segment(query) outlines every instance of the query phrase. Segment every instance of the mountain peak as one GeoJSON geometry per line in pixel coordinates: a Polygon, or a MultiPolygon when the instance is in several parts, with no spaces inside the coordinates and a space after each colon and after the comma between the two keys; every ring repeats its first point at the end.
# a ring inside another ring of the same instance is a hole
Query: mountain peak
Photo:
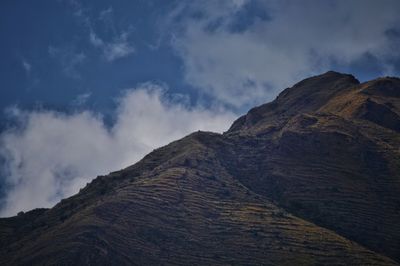
{"type": "Polygon", "coordinates": [[[316,108],[319,108],[331,98],[338,93],[344,90],[351,88],[361,83],[352,75],[346,74],[333,71],[329,71],[325,73],[305,79],[297,83],[292,87],[285,90],[279,94],[276,100],[287,109],[291,111],[312,111],[316,108]]]}
{"type": "Polygon", "coordinates": [[[316,77],[329,76],[340,76],[344,77],[342,76],[353,77],[351,78],[356,79],[353,75],[346,73],[344,73],[332,70],[330,70],[322,74],[314,76],[316,77]]]}
{"type": "Polygon", "coordinates": [[[316,111],[329,101],[331,98],[345,90],[349,90],[360,83],[354,76],[333,71],[329,71],[323,74],[304,79],[293,86],[282,91],[274,101],[270,103],[267,103],[252,109],[244,116],[235,121],[228,132],[238,131],[236,130],[246,129],[259,126],[261,124],[270,124],[274,122],[284,121],[288,118],[298,113],[304,113],[316,111]]]}

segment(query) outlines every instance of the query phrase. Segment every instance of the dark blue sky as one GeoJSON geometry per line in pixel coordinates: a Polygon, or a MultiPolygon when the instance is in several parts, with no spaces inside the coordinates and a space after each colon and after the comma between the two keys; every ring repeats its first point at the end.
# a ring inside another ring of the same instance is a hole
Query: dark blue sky
{"type": "Polygon", "coordinates": [[[161,16],[172,4],[166,5],[164,0],[153,5],[148,1],[118,1],[112,4],[108,1],[84,1],[80,4],[75,4],[68,1],[3,1],[0,10],[1,57],[0,74],[2,93],[0,109],[16,104],[23,108],[31,108],[37,105],[65,110],[69,109],[79,95],[89,95],[87,105],[103,112],[109,111],[113,106],[113,98],[117,96],[120,90],[132,87],[139,83],[150,81],[166,83],[179,93],[187,88],[182,82],[182,68],[180,58],[174,54],[166,39],[158,43],[163,34],[160,30],[161,16]],[[126,42],[130,43],[134,52],[109,61],[102,56],[102,51],[90,43],[90,27],[106,41],[111,42],[123,34],[127,34],[126,42]],[[100,14],[109,11],[108,17],[102,19],[100,14]]]}
{"type": "Polygon", "coordinates": [[[197,1],[131,0],[108,1],[102,0],[43,0],[39,1],[19,0],[3,0],[0,4],[0,163],[0,187],[3,187],[4,197],[0,197],[0,215],[11,215],[20,210],[52,206],[60,199],[75,193],[96,175],[119,169],[135,162],[149,151],[198,129],[222,132],[227,129],[234,119],[255,105],[270,101],[283,89],[306,77],[332,70],[349,73],[364,81],[384,75],[400,76],[400,0],[306,0],[268,1],[246,0],[197,1]]]}

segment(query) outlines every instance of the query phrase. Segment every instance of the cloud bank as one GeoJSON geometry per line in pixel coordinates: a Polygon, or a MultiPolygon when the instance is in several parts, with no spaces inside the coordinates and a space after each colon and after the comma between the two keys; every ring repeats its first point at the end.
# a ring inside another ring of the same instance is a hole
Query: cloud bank
{"type": "Polygon", "coordinates": [[[363,0],[346,1],[342,0],[334,1],[325,0],[317,1],[243,1],[199,1],[181,3],[169,16],[169,25],[175,29],[172,43],[178,54],[183,59],[186,82],[221,101],[236,107],[251,105],[269,100],[281,90],[301,78],[328,70],[335,65],[348,65],[365,56],[373,57],[378,61],[383,74],[390,74],[392,68],[391,59],[400,56],[398,46],[394,42],[394,38],[398,38],[399,29],[400,21],[400,1],[392,0],[375,1],[363,0]]]}
{"type": "Polygon", "coordinates": [[[3,133],[0,137],[0,156],[5,159],[4,169],[6,176],[7,194],[0,215],[5,216],[15,215],[18,211],[24,211],[39,207],[50,207],[55,204],[61,199],[74,194],[95,176],[126,167],[136,162],[153,149],[166,144],[196,130],[205,130],[217,132],[222,132],[228,128],[235,116],[231,113],[221,109],[206,110],[200,106],[189,107],[184,101],[168,98],[165,93],[165,89],[157,85],[148,83],[128,91],[119,99],[116,120],[112,127],[107,127],[104,123],[101,116],[89,111],[84,111],[71,114],[65,114],[50,110],[41,110],[30,112],[14,109],[13,113],[14,121],[18,122],[17,126],[3,133]]]}

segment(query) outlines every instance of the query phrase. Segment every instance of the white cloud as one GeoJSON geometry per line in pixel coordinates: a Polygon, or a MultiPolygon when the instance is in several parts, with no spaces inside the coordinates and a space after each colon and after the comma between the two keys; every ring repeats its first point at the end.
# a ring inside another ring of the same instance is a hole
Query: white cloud
{"type": "Polygon", "coordinates": [[[50,207],[61,199],[75,193],[95,176],[126,167],[137,161],[153,149],[166,144],[196,130],[205,130],[221,132],[227,129],[234,118],[233,114],[220,109],[206,110],[200,106],[190,107],[183,103],[167,98],[162,87],[150,84],[145,84],[135,89],[127,91],[119,101],[116,123],[110,129],[105,126],[101,117],[91,112],[85,111],[69,115],[50,110],[44,110],[29,112],[14,109],[14,119],[19,121],[19,126],[3,133],[0,138],[0,153],[6,160],[5,169],[7,173],[6,183],[10,186],[6,196],[5,206],[1,212],[2,216],[14,215],[19,211],[24,211],[38,207],[50,207]]]}
{"type": "Polygon", "coordinates": [[[372,1],[362,0],[338,1],[205,1],[181,4],[171,15],[170,19],[174,33],[173,45],[183,60],[185,68],[185,78],[188,83],[197,87],[205,93],[211,95],[224,102],[236,106],[251,105],[269,100],[280,90],[307,75],[328,70],[334,62],[341,64],[350,64],[364,55],[369,54],[379,59],[383,68],[390,69],[389,60],[395,56],[400,56],[399,48],[391,44],[387,31],[400,25],[400,1],[372,1]],[[236,30],[231,26],[236,22],[246,23],[238,14],[245,11],[246,5],[258,3],[257,9],[266,11],[267,19],[256,19],[241,30],[236,30]],[[179,23],[175,23],[174,18],[180,16],[179,23]]]}

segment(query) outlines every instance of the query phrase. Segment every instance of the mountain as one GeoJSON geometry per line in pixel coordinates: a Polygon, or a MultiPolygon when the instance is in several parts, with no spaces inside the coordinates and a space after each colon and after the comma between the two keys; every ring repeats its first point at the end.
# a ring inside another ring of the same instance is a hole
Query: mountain
{"type": "Polygon", "coordinates": [[[95,179],[77,194],[61,202],[51,209],[38,209],[9,218],[0,219],[0,265],[192,265],[227,265],[400,265],[400,79],[387,77],[361,83],[352,76],[331,71],[324,74],[306,79],[283,91],[274,101],[252,109],[233,123],[230,129],[223,134],[197,132],[150,153],[139,162],[125,169],[95,179]]]}

